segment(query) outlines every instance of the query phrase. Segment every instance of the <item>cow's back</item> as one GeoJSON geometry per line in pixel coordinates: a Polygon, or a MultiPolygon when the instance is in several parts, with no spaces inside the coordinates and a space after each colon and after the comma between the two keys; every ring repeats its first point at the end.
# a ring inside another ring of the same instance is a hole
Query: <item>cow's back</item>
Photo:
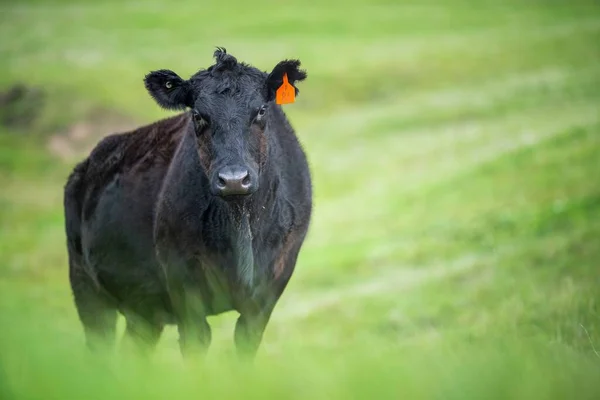
{"type": "Polygon", "coordinates": [[[71,268],[79,268],[119,302],[123,308],[140,307],[155,310],[166,309],[165,294],[154,252],[152,236],[154,207],[165,175],[172,157],[189,121],[189,114],[182,114],[126,133],[111,135],[105,138],[93,149],[88,158],[75,168],[65,188],[65,209],[70,258],[78,262],[71,268]]]}

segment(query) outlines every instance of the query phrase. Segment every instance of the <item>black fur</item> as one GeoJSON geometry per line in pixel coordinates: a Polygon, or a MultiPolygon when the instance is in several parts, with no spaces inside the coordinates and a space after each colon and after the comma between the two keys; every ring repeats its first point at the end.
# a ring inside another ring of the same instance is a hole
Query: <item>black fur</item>
{"type": "Polygon", "coordinates": [[[234,68],[237,64],[237,60],[233,55],[227,54],[226,49],[218,46],[214,53],[215,61],[216,59],[215,70],[230,70],[234,68]]]}
{"type": "Polygon", "coordinates": [[[258,348],[272,311],[291,277],[310,222],[312,203],[311,179],[305,155],[281,107],[273,103],[268,91],[286,71],[291,83],[303,80],[306,75],[298,70],[299,62],[282,61],[268,74],[237,60],[219,48],[215,53],[215,64],[184,81],[171,71],[161,70],[146,76],[146,87],[160,106],[173,109],[189,107],[193,110],[126,133],[110,135],[100,142],[87,158],[74,169],[65,187],[65,212],[71,286],[89,346],[95,348],[114,337],[117,310],[127,318],[127,333],[142,350],[156,343],[165,324],[178,324],[182,353],[187,354],[195,348],[206,350],[212,335],[205,317],[236,309],[240,314],[235,331],[235,341],[240,354],[253,355],[258,348]],[[215,195],[214,187],[217,172],[233,165],[246,167],[254,189],[252,195],[225,199],[215,195]]]}

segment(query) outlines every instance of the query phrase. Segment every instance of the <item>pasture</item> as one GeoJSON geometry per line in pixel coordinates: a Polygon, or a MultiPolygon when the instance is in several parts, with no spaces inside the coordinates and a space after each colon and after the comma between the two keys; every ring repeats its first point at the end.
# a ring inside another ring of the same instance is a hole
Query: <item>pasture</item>
{"type": "Polygon", "coordinates": [[[336,0],[318,3],[261,1],[101,1],[26,0],[0,3],[0,93],[21,82],[31,88],[26,101],[0,105],[0,399],[298,398],[591,399],[600,398],[600,5],[594,1],[398,1],[336,0]],[[170,67],[185,77],[210,64],[215,46],[222,46],[239,59],[267,71],[283,58],[299,58],[308,74],[295,104],[283,106],[308,154],[314,181],[315,205],[313,221],[295,273],[273,315],[253,368],[236,363],[231,338],[235,314],[213,317],[213,346],[204,365],[186,366],[179,355],[175,328],[168,329],[151,361],[108,356],[104,363],[88,359],[68,284],[62,192],[69,170],[100,137],[173,114],[159,109],[144,89],[142,78],[151,70],[170,67]]]}

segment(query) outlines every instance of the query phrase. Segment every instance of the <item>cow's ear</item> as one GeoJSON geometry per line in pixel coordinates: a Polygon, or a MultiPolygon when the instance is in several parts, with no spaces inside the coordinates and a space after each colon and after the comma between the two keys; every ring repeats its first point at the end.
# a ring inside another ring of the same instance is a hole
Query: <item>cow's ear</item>
{"type": "Polygon", "coordinates": [[[180,110],[193,106],[192,88],[190,82],[182,79],[174,72],[170,70],[160,70],[151,72],[145,76],[144,80],[145,86],[150,94],[161,107],[171,110],[180,110]]]}
{"type": "Polygon", "coordinates": [[[284,74],[287,74],[288,81],[295,89],[295,94],[298,95],[299,91],[296,85],[296,83],[304,80],[307,76],[306,71],[299,69],[301,62],[298,60],[285,60],[278,63],[267,78],[267,97],[268,101],[272,101],[275,97],[277,89],[282,85],[284,74]]]}

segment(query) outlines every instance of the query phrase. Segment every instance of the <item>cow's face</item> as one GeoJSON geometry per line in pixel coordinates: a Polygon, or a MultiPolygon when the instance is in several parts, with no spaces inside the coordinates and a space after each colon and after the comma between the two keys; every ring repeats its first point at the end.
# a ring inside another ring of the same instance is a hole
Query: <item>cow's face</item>
{"type": "Polygon", "coordinates": [[[181,109],[190,108],[194,125],[197,149],[204,171],[210,182],[211,192],[215,195],[231,198],[252,194],[258,189],[260,172],[267,160],[270,117],[270,108],[275,107],[274,100],[276,91],[286,73],[290,84],[305,79],[306,73],[298,69],[300,62],[296,60],[282,61],[268,74],[246,64],[240,63],[223,49],[218,49],[215,53],[216,63],[207,69],[198,72],[186,81],[170,70],[161,70],[152,72],[145,77],[146,88],[159,105],[168,109],[181,109]]]}

